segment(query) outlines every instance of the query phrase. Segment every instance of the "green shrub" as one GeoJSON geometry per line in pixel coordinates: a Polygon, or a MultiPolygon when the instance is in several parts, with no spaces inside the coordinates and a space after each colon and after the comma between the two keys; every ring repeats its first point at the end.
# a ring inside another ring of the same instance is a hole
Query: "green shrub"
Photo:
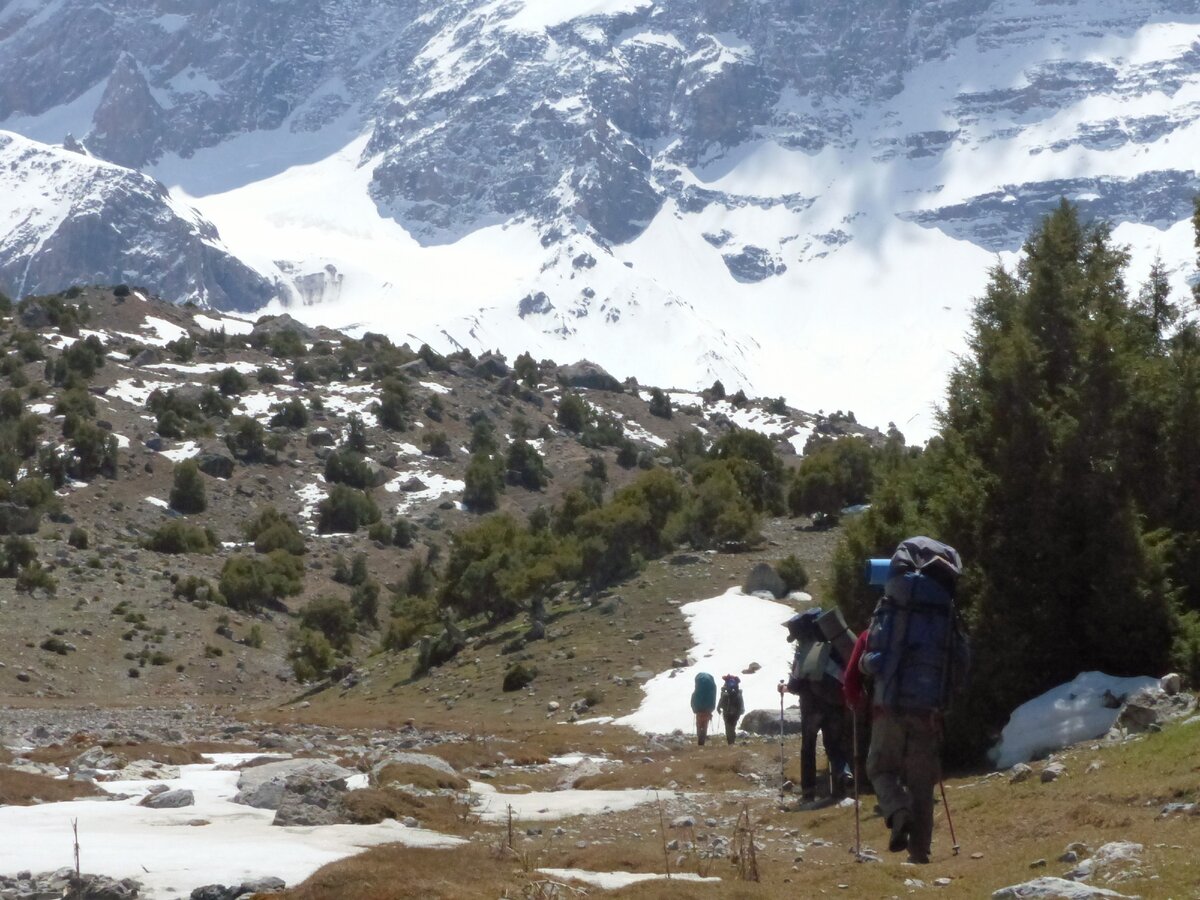
{"type": "Polygon", "coordinates": [[[323,534],[332,533],[354,533],[360,527],[380,520],[380,512],[373,499],[367,494],[341,484],[334,484],[331,489],[329,495],[318,504],[318,531],[323,534]]]}
{"type": "Polygon", "coordinates": [[[255,376],[260,385],[276,385],[282,382],[283,376],[278,370],[271,366],[262,366],[256,371],[255,376]]]}
{"type": "Polygon", "coordinates": [[[465,482],[462,501],[467,510],[477,513],[484,513],[495,509],[498,503],[498,498],[504,486],[499,463],[482,450],[473,454],[468,464],[465,475],[465,482]]]}
{"type": "Polygon", "coordinates": [[[416,596],[402,596],[392,602],[392,615],[381,642],[382,648],[386,650],[398,651],[406,649],[411,646],[421,637],[430,633],[438,620],[438,610],[436,601],[431,598],[416,596]]]}
{"type": "Polygon", "coordinates": [[[89,543],[89,535],[86,529],[76,526],[71,529],[68,538],[68,544],[75,549],[84,550],[88,549],[89,543]]]}
{"type": "Polygon", "coordinates": [[[247,539],[254,542],[255,550],[259,553],[270,553],[277,550],[282,550],[294,555],[303,555],[306,551],[306,540],[292,520],[278,511],[272,505],[262,509],[259,513],[246,527],[245,532],[247,539]]]}
{"type": "Polygon", "coordinates": [[[173,486],[169,496],[170,507],[181,513],[190,514],[203,512],[207,507],[207,500],[203,477],[195,460],[189,459],[175,466],[173,486]]]}
{"type": "Polygon", "coordinates": [[[220,544],[211,528],[197,526],[178,520],[172,520],[159,527],[143,544],[145,548],[156,552],[169,554],[212,553],[220,544]]]}
{"type": "Polygon", "coordinates": [[[248,380],[235,368],[229,367],[221,371],[213,380],[219,392],[224,396],[236,396],[245,392],[248,387],[248,380]]]}
{"type": "Polygon", "coordinates": [[[41,642],[39,646],[42,650],[55,653],[59,655],[66,656],[73,648],[59,637],[49,637],[41,642]]]}
{"type": "Polygon", "coordinates": [[[522,689],[531,683],[536,678],[538,671],[536,667],[532,665],[527,666],[523,663],[518,662],[510,667],[505,673],[501,689],[505,692],[514,692],[522,689]]]}
{"type": "Polygon", "coordinates": [[[269,421],[270,427],[282,427],[294,430],[305,427],[309,420],[308,410],[303,401],[298,398],[292,398],[285,402],[272,406],[272,415],[269,421]]]}
{"type": "Polygon", "coordinates": [[[249,629],[246,636],[242,642],[247,646],[256,649],[262,648],[264,644],[264,638],[261,626],[255,622],[249,629]]]}
{"type": "Polygon", "coordinates": [[[449,458],[452,453],[449,441],[445,433],[441,431],[429,431],[423,435],[422,442],[425,447],[425,454],[438,458],[449,458]]]}
{"type": "Polygon", "coordinates": [[[581,433],[592,417],[592,411],[586,402],[577,394],[569,392],[564,392],[560,400],[556,416],[557,421],[570,432],[581,433]]]}
{"type": "Polygon", "coordinates": [[[266,433],[262,425],[255,419],[248,417],[235,417],[231,422],[225,437],[226,446],[235,457],[251,463],[264,461],[267,457],[266,446],[266,433]]]}
{"type": "Polygon", "coordinates": [[[277,550],[263,556],[235,556],[226,561],[220,576],[219,589],[229,606],[234,609],[253,612],[266,605],[277,605],[282,598],[299,594],[303,587],[304,568],[302,559],[281,550],[277,550]]]}
{"type": "Polygon", "coordinates": [[[398,378],[387,378],[382,383],[379,403],[375,411],[381,426],[390,430],[401,431],[407,427],[412,402],[411,393],[405,383],[398,378]]]}
{"type": "Polygon", "coordinates": [[[335,659],[333,648],[323,634],[313,630],[301,628],[292,635],[288,652],[288,658],[292,665],[295,676],[302,683],[315,681],[324,677],[333,666],[335,659]]]}
{"type": "Polygon", "coordinates": [[[404,518],[399,517],[393,522],[391,537],[391,542],[394,546],[405,549],[409,548],[413,545],[417,532],[417,526],[410,521],[404,518]]]}
{"type": "Polygon", "coordinates": [[[507,480],[511,483],[518,484],[529,490],[540,490],[548,483],[549,477],[542,457],[535,447],[522,439],[517,439],[510,445],[506,459],[507,480]]]}
{"type": "Polygon", "coordinates": [[[794,554],[790,554],[776,563],[775,568],[782,579],[788,592],[803,590],[808,586],[809,576],[802,562],[794,554]]]}
{"type": "Polygon", "coordinates": [[[360,453],[346,450],[341,452],[334,451],[330,453],[326,460],[324,474],[326,482],[333,484],[344,484],[354,488],[363,489],[371,487],[374,473],[367,461],[360,453]]]}
{"type": "Polygon", "coordinates": [[[31,594],[40,589],[52,595],[56,592],[56,580],[50,575],[50,570],[35,560],[19,570],[16,577],[16,589],[20,592],[31,594]]]}
{"type": "Polygon", "coordinates": [[[330,596],[323,596],[311,601],[300,613],[300,621],[302,628],[319,632],[326,638],[332,647],[347,654],[351,648],[351,641],[355,626],[355,618],[353,610],[344,600],[330,596]]]}
{"type": "Polygon", "coordinates": [[[673,414],[671,402],[667,395],[660,389],[656,387],[651,390],[651,398],[649,402],[649,412],[654,416],[665,419],[671,419],[673,414]]]}

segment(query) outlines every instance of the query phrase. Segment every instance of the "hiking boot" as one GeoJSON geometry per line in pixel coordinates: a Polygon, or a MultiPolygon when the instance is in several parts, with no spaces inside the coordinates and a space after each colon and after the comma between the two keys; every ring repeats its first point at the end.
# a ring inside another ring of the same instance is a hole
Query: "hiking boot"
{"type": "Polygon", "coordinates": [[[815,791],[804,791],[801,795],[801,803],[811,803],[815,801],[815,791]]]}
{"type": "Polygon", "coordinates": [[[907,860],[910,864],[923,865],[930,863],[930,859],[928,854],[917,850],[910,850],[908,856],[907,860]]]}
{"type": "Polygon", "coordinates": [[[913,830],[908,811],[902,808],[894,813],[890,821],[891,830],[888,848],[889,852],[900,852],[908,849],[909,843],[913,830]]]}

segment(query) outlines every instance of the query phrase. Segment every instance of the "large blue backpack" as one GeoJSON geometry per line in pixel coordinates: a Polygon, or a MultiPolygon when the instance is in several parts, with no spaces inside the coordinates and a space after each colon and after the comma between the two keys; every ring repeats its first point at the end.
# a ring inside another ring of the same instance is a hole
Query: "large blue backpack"
{"type": "Polygon", "coordinates": [[[694,690],[691,696],[691,708],[694,713],[711,713],[715,710],[717,703],[717,691],[715,680],[711,674],[702,671],[695,676],[694,685],[694,690]]]}
{"type": "Polygon", "coordinates": [[[874,704],[895,712],[931,713],[944,711],[965,680],[969,651],[957,617],[954,601],[955,584],[961,571],[961,561],[955,549],[925,536],[903,540],[892,557],[884,594],[872,615],[861,671],[874,677],[874,704]]]}

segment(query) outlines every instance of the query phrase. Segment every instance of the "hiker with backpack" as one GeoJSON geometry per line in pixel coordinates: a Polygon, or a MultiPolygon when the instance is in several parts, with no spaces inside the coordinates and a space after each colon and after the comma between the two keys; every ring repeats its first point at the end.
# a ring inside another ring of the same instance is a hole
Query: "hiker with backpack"
{"type": "Polygon", "coordinates": [[[726,674],[723,678],[723,684],[717,709],[721,714],[724,720],[727,744],[731,745],[735,743],[737,722],[744,713],[745,709],[744,700],[741,689],[739,676],[726,674]]]}
{"type": "Polygon", "coordinates": [[[942,719],[952,696],[964,683],[970,653],[953,602],[962,564],[956,549],[927,537],[913,537],[901,542],[887,565],[884,595],[875,608],[868,629],[859,636],[848,664],[844,688],[846,701],[856,711],[867,706],[868,680],[873,719],[866,769],[890,832],[889,851],[907,851],[910,863],[929,863],[933,830],[934,788],[941,782],[942,719]]]}
{"type": "Polygon", "coordinates": [[[843,799],[853,782],[847,745],[846,714],[842,700],[843,671],[854,639],[837,609],[826,612],[818,608],[797,614],[783,624],[788,628],[788,641],[796,643],[791,675],[785,686],[782,682],[778,688],[781,694],[785,691],[799,695],[801,714],[801,742],[800,769],[801,803],[809,803],[816,799],[816,748],[818,735],[822,736],[829,769],[830,796],[836,800],[843,799]]]}
{"type": "Polygon", "coordinates": [[[694,689],[690,699],[691,709],[695,716],[698,742],[701,747],[705,744],[708,727],[717,703],[717,691],[715,681],[712,675],[708,673],[702,672],[696,675],[694,681],[694,689]]]}

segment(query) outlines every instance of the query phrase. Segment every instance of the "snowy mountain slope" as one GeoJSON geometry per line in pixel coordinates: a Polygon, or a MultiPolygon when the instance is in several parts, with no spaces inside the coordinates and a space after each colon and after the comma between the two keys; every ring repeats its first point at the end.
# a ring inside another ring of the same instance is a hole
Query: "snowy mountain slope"
{"type": "Polygon", "coordinates": [[[1133,252],[1135,282],[1160,251],[1180,288],[1191,269],[1190,202],[1200,185],[1194,158],[1200,106],[1200,2],[1196,0],[1066,1],[944,0],[916,5],[748,0],[465,0],[387,4],[362,0],[281,5],[152,0],[122,3],[11,1],[0,6],[0,126],[49,141],[72,129],[95,153],[147,169],[215,224],[236,255],[283,288],[300,318],[479,350],[494,346],[562,359],[586,356],[654,382],[695,388],[716,378],[811,409],[846,407],[873,424],[894,420],[919,438],[962,338],[967,310],[998,254],[1008,260],[1039,215],[1065,194],[1090,214],[1111,219],[1133,252]],[[920,354],[904,351],[891,323],[921,322],[920,354]]]}
{"type": "Polygon", "coordinates": [[[275,293],[272,284],[224,250],[214,227],[193,210],[177,202],[162,185],[143,174],[58,147],[39,144],[14,134],[0,132],[0,287],[18,297],[61,290],[65,283],[154,284],[155,289],[174,298],[229,307],[255,308],[275,293]]]}

